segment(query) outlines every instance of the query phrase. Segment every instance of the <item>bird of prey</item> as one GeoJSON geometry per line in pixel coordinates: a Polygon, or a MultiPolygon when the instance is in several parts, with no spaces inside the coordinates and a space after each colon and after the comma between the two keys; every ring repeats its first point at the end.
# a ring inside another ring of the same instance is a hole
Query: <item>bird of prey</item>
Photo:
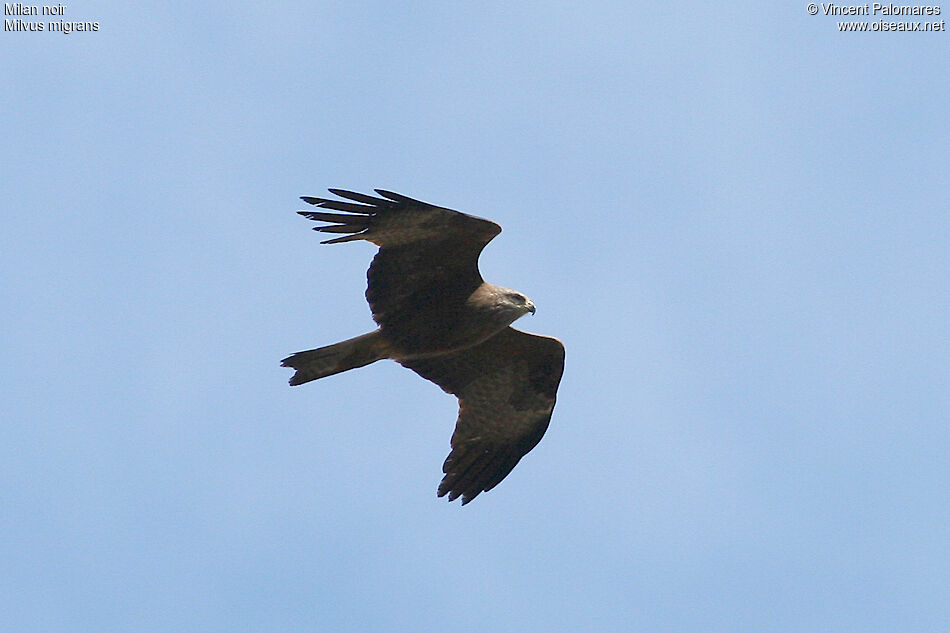
{"type": "Polygon", "coordinates": [[[502,230],[496,223],[377,188],[378,197],[339,189],[328,190],[344,201],[306,196],[301,199],[323,210],[298,212],[311,220],[329,223],[313,230],[343,235],[321,243],[330,244],[366,239],[380,247],[367,273],[366,297],[378,328],[373,331],[330,346],[296,353],[282,360],[282,365],[297,370],[289,384],[298,385],[388,358],[394,360],[459,398],[459,413],[438,494],[452,501],[461,496],[463,505],[502,481],[525,454],[538,444],[549,424],[564,366],[564,347],[558,339],[526,333],[509,327],[517,318],[536,311],[533,302],[520,292],[485,282],[478,271],[478,258],[484,246],[502,230]]]}

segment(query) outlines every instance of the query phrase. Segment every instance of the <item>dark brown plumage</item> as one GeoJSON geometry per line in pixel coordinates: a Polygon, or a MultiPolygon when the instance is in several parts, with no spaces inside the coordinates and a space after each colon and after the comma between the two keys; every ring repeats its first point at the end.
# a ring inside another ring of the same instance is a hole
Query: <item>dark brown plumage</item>
{"type": "Polygon", "coordinates": [[[498,484],[540,440],[548,426],[564,364],[564,346],[556,339],[522,332],[509,327],[513,321],[536,308],[522,293],[484,282],[478,270],[478,258],[484,246],[502,230],[496,223],[379,189],[379,197],[331,188],[332,193],[348,201],[309,197],[301,199],[320,208],[344,213],[300,211],[306,218],[331,224],[314,228],[324,233],[345,234],[323,243],[367,240],[381,247],[368,270],[366,296],[378,328],[372,332],[327,347],[295,353],[281,363],[297,370],[289,384],[297,385],[390,357],[459,398],[460,412],[438,494],[453,500],[461,495],[463,505],[498,484]]]}

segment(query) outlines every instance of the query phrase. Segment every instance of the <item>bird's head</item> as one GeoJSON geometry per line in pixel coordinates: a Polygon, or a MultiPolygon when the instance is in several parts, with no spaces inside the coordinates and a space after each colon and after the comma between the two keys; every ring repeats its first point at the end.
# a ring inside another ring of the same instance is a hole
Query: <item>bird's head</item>
{"type": "Polygon", "coordinates": [[[503,311],[515,315],[511,322],[527,313],[536,314],[536,306],[526,295],[514,290],[503,288],[499,294],[498,301],[499,306],[503,311]]]}
{"type": "Polygon", "coordinates": [[[535,304],[523,294],[515,290],[491,284],[484,283],[468,299],[468,308],[474,313],[479,314],[484,323],[490,323],[495,331],[511,324],[518,319],[528,313],[534,314],[536,310],[535,304]]]}

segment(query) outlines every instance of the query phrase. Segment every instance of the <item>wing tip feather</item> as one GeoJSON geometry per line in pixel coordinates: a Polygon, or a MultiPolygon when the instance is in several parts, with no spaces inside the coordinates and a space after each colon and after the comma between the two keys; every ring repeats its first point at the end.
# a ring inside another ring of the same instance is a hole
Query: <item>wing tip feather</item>
{"type": "Polygon", "coordinates": [[[328,191],[334,195],[351,200],[375,206],[390,204],[390,201],[383,198],[379,198],[366,194],[338,188],[328,188],[328,191]]]}
{"type": "Polygon", "coordinates": [[[427,204],[420,201],[398,193],[382,189],[374,189],[374,191],[390,201],[409,204],[427,204]]]}
{"type": "MultiPolygon", "coordinates": [[[[332,244],[341,243],[366,239],[364,233],[358,233],[321,241],[320,244],[332,244]]],[[[318,228],[313,229],[318,231],[318,228]]]]}

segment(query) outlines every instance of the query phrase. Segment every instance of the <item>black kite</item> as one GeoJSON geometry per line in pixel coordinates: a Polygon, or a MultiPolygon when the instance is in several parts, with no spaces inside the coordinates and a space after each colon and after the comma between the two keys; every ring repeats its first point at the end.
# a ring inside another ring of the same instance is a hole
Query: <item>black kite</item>
{"type": "Polygon", "coordinates": [[[522,293],[484,282],[478,270],[478,258],[484,246],[502,230],[496,223],[378,189],[379,197],[330,188],[330,192],[349,201],[302,197],[305,202],[340,213],[301,210],[300,214],[312,220],[332,223],[314,230],[345,235],[322,243],[368,240],[380,247],[369,269],[366,296],[378,328],[372,332],[327,347],[299,352],[283,360],[282,365],[297,370],[289,383],[294,386],[390,357],[458,398],[460,410],[438,494],[453,500],[461,496],[463,505],[497,485],[540,440],[548,427],[564,365],[564,347],[558,339],[521,332],[508,326],[520,317],[536,308],[522,293]]]}

